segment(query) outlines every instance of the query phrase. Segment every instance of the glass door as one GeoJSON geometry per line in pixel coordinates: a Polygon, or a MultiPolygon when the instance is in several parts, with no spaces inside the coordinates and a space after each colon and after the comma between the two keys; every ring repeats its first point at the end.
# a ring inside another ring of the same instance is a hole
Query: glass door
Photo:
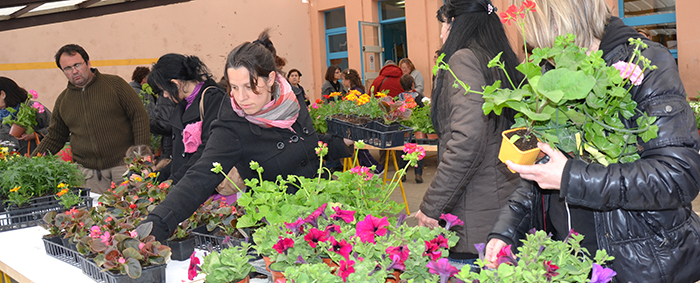
{"type": "Polygon", "coordinates": [[[370,91],[368,87],[372,84],[373,80],[379,75],[379,72],[384,61],[382,41],[381,26],[379,23],[365,22],[359,21],[359,27],[360,35],[362,74],[362,80],[366,90],[370,91]]]}

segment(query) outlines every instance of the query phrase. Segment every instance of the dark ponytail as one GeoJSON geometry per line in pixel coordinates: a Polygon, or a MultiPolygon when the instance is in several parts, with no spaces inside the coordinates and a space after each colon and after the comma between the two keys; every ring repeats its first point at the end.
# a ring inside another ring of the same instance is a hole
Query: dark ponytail
{"type": "Polygon", "coordinates": [[[152,87],[155,93],[166,91],[176,99],[176,95],[179,91],[177,86],[171,79],[186,81],[195,81],[200,82],[213,80],[211,73],[205,64],[196,56],[187,56],[180,54],[170,53],[160,57],[157,63],[154,64],[147,80],[149,85],[152,87]]]}
{"type": "MultiPolygon", "coordinates": [[[[278,74],[282,75],[281,68],[286,64],[286,60],[276,55],[276,50],[270,39],[269,29],[265,29],[259,36],[258,39],[252,42],[246,42],[236,47],[228,54],[225,66],[225,73],[224,78],[228,81],[228,74],[227,70],[232,68],[236,69],[242,67],[246,68],[249,72],[251,86],[258,86],[258,77],[267,77],[270,73],[274,71],[278,74]]],[[[253,87],[253,91],[257,93],[257,88],[253,87]]],[[[276,86],[273,86],[272,92],[274,92],[276,86]]]]}

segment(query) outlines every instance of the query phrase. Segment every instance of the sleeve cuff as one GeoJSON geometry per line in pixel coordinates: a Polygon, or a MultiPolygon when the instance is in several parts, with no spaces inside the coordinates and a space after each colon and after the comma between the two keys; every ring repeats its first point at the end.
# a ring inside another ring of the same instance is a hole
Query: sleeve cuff
{"type": "Polygon", "coordinates": [[[560,197],[565,199],[568,193],[568,189],[570,178],[570,173],[569,173],[574,160],[572,159],[568,159],[562,173],[562,177],[560,187],[560,197]]]}

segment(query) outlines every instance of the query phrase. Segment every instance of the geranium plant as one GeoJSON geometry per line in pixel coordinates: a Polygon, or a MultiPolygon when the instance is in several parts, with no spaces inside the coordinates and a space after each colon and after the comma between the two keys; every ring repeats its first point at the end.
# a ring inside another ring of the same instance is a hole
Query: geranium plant
{"type": "Polygon", "coordinates": [[[30,90],[25,101],[17,106],[17,109],[10,107],[7,108],[8,111],[13,114],[3,118],[2,123],[9,125],[15,124],[22,127],[26,129],[25,134],[33,134],[34,132],[33,127],[37,125],[36,116],[37,112],[42,113],[45,111],[44,106],[37,102],[32,102],[31,99],[37,99],[38,95],[36,91],[30,90]]]}
{"type": "Polygon", "coordinates": [[[495,269],[485,268],[487,263],[483,257],[484,244],[477,245],[480,257],[475,263],[481,267],[480,272],[472,272],[470,267],[463,268],[456,277],[466,282],[575,282],[588,282],[605,283],[611,281],[616,274],[612,269],[602,267],[608,262],[614,259],[603,250],[598,250],[594,258],[591,258],[589,252],[584,248],[580,244],[584,236],[572,230],[564,241],[553,240],[545,231],[537,231],[533,229],[526,237],[522,246],[517,249],[519,253],[513,254],[510,245],[506,246],[499,252],[495,269]]]}
{"type": "MultiPolygon", "coordinates": [[[[463,87],[465,91],[482,95],[485,101],[483,108],[485,115],[493,112],[500,115],[504,107],[518,111],[514,128],[525,126],[527,130],[524,134],[511,137],[512,142],[522,137],[529,138],[533,135],[542,141],[557,147],[564,152],[569,152],[580,158],[585,152],[592,157],[588,161],[602,164],[631,162],[640,158],[636,148],[639,141],[647,142],[657,136],[658,127],[653,124],[656,119],[636,109],[637,103],[631,98],[630,89],[643,81],[643,72],[657,68],[640,54],[646,46],[641,39],[630,39],[630,44],[636,48],[630,62],[619,62],[607,67],[601,50],[593,51],[574,45],[575,35],[568,34],[557,37],[552,47],[535,48],[516,69],[525,77],[522,81],[512,81],[514,75],[505,73],[514,89],[501,88],[501,80],[479,91],[460,80],[440,57],[434,70],[443,69],[449,71],[456,79],[455,87],[463,87]],[[553,69],[543,73],[542,64],[553,69]],[[625,127],[626,122],[637,127],[625,127]]],[[[533,1],[524,1],[521,7],[512,6],[501,15],[504,23],[518,22],[527,12],[536,10],[533,1]]],[[[488,67],[496,67],[506,71],[499,54],[488,63],[488,67]]]]}
{"type": "MultiPolygon", "coordinates": [[[[211,283],[220,283],[237,282],[248,277],[254,268],[249,262],[253,257],[247,254],[251,245],[245,242],[238,246],[231,245],[228,237],[224,242],[225,248],[218,252],[214,251],[210,251],[208,255],[204,256],[203,261],[200,267],[203,274],[206,274],[205,281],[211,283]]],[[[190,280],[194,279],[192,276],[190,280]]]]}

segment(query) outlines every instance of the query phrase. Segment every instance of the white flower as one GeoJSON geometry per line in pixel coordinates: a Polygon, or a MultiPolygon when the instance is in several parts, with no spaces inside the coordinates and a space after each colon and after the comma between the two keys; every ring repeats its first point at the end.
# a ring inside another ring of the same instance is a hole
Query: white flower
{"type": "Polygon", "coordinates": [[[426,97],[424,97],[421,101],[422,103],[426,105],[429,104],[430,104],[431,100],[430,98],[426,97]]]}

